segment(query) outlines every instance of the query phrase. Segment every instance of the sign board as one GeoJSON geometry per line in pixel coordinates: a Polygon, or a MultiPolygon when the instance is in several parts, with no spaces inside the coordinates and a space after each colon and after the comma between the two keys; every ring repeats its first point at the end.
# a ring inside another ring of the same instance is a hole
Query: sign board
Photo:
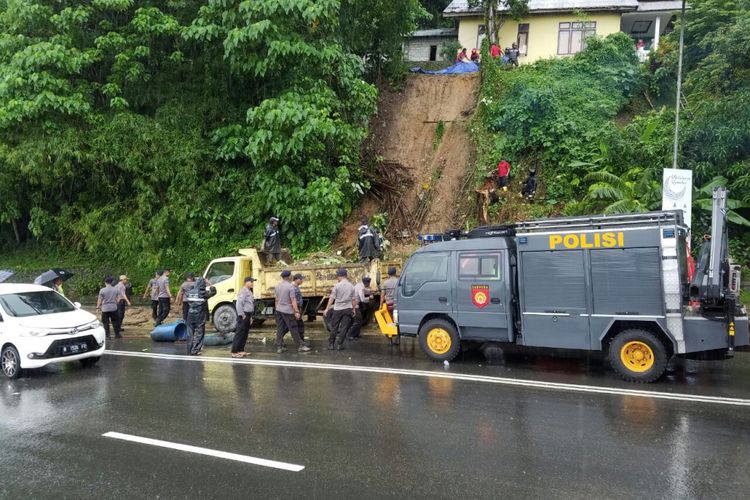
{"type": "Polygon", "coordinates": [[[692,170],[678,169],[663,169],[662,210],[682,210],[685,223],[689,228],[691,226],[692,206],[692,170]]]}

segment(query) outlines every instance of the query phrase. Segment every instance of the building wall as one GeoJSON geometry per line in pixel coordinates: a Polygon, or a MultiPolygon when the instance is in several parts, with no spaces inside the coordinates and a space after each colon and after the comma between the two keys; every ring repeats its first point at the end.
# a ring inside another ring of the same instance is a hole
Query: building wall
{"type": "Polygon", "coordinates": [[[437,56],[436,60],[439,61],[445,60],[441,57],[441,52],[444,45],[455,39],[444,37],[420,37],[407,39],[404,43],[404,56],[407,61],[420,62],[429,61],[430,47],[434,45],[437,46],[437,56]]]}
{"type": "MultiPolygon", "coordinates": [[[[506,20],[499,32],[499,41],[502,48],[510,47],[512,43],[516,41],[518,30],[518,24],[529,24],[528,45],[528,55],[519,57],[520,64],[533,62],[539,59],[557,57],[557,50],[559,23],[564,22],[575,22],[580,20],[572,13],[556,13],[532,15],[525,19],[518,21],[511,19],[506,20]]],[[[478,35],[479,25],[485,24],[482,16],[474,17],[460,17],[458,32],[459,42],[470,51],[474,47],[479,48],[478,35]]],[[[586,16],[586,21],[596,22],[596,35],[605,36],[620,31],[621,13],[595,12],[586,16]]]]}

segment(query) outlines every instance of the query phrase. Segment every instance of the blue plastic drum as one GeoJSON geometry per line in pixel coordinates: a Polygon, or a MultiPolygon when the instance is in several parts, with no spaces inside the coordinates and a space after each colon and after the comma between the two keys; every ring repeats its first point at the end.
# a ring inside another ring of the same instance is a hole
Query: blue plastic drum
{"type": "Polygon", "coordinates": [[[187,340],[188,335],[187,332],[187,328],[183,320],[178,320],[173,323],[159,325],[153,329],[150,335],[152,340],[156,342],[174,342],[178,340],[187,340]]]}

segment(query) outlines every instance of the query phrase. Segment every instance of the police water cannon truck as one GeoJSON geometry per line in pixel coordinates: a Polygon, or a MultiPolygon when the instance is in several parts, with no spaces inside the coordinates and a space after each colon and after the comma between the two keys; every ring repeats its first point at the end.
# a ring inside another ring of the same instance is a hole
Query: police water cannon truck
{"type": "Polygon", "coordinates": [[[739,269],[729,263],[725,189],[719,187],[713,194],[712,234],[703,246],[694,278],[688,279],[688,229],[679,210],[636,214],[555,218],[507,225],[480,227],[456,237],[455,233],[434,238],[411,255],[400,277],[393,315],[384,307],[375,315],[385,336],[417,336],[423,352],[436,361],[453,360],[463,345],[501,346],[506,342],[525,346],[604,351],[617,374],[632,382],[652,382],[661,377],[671,356],[721,358],[731,357],[735,348],[749,345],[747,312],[737,301],[739,269]]]}

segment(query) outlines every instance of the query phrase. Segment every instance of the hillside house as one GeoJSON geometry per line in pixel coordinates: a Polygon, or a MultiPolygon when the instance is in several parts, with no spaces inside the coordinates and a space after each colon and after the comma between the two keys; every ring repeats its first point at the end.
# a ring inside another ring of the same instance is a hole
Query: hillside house
{"type": "MultiPolygon", "coordinates": [[[[441,29],[431,29],[415,31],[404,43],[403,47],[405,60],[414,62],[437,61],[444,60],[440,53],[446,43],[457,40],[458,31],[454,28],[443,28],[441,29]]],[[[449,60],[453,60],[452,56],[449,60]]]]}
{"type": "MultiPolygon", "coordinates": [[[[593,34],[605,36],[620,30],[628,34],[636,41],[643,40],[647,49],[658,47],[659,39],[671,26],[681,6],[681,0],[528,0],[528,17],[517,21],[507,17],[499,31],[499,43],[502,48],[510,47],[513,42],[518,43],[520,54],[519,63],[529,63],[543,58],[568,56],[584,49],[586,45],[585,39],[593,34]]],[[[482,5],[470,6],[468,0],[453,0],[443,12],[444,17],[456,18],[458,22],[458,39],[462,46],[470,49],[479,46],[486,35],[482,5]]]]}

